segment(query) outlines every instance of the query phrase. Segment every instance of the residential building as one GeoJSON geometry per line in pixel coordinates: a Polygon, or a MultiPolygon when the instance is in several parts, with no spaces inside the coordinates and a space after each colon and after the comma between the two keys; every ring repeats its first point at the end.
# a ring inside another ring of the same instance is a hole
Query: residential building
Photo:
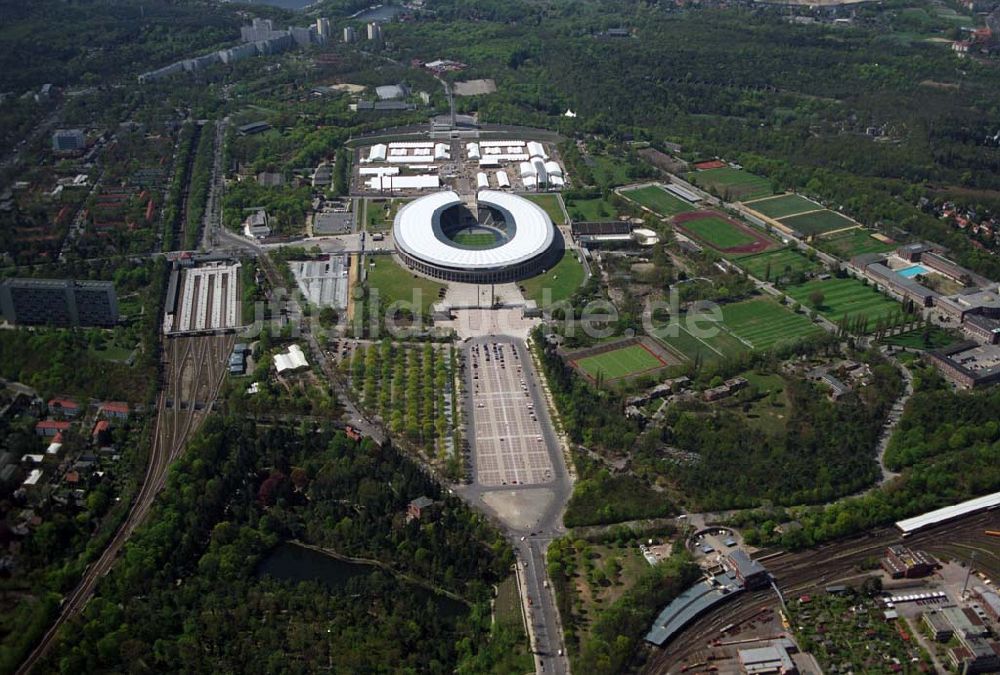
{"type": "Polygon", "coordinates": [[[70,427],[70,422],[66,421],[60,421],[49,419],[38,421],[35,426],[35,432],[37,436],[53,437],[62,432],[67,431],[70,427]]]}
{"type": "Polygon", "coordinates": [[[357,33],[355,28],[351,26],[348,26],[343,29],[343,42],[348,43],[353,43],[357,41],[357,33]]]}
{"type": "Polygon", "coordinates": [[[367,25],[367,39],[370,41],[382,41],[382,30],[380,24],[377,22],[372,22],[367,25]]]}
{"type": "Polygon", "coordinates": [[[106,418],[121,420],[127,420],[130,412],[130,408],[128,403],[119,401],[102,402],[98,410],[98,414],[106,418]]]}
{"type": "Polygon", "coordinates": [[[407,510],[407,518],[420,520],[424,514],[435,502],[426,496],[422,496],[412,500],[408,505],[407,510]]]}
{"type": "Polygon", "coordinates": [[[51,414],[60,414],[65,417],[76,417],[81,411],[81,406],[76,402],[67,398],[55,398],[48,401],[48,407],[51,414]]]}
{"type": "Polygon", "coordinates": [[[119,320],[117,298],[113,283],[109,281],[80,281],[60,279],[11,278],[0,284],[0,307],[5,318],[11,323],[27,325],[80,326],[115,326],[119,320]]]}
{"type": "Polygon", "coordinates": [[[315,26],[316,34],[320,42],[325,42],[331,38],[331,25],[329,19],[320,17],[322,18],[317,18],[315,26]]]}
{"type": "Polygon", "coordinates": [[[58,129],[53,133],[52,140],[52,146],[54,151],[62,153],[76,152],[85,149],[86,145],[86,137],[83,129],[58,129]]]}

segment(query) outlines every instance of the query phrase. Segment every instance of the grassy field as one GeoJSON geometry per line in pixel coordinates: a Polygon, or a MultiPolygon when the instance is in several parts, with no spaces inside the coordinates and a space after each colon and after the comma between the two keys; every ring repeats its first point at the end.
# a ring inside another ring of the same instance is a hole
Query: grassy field
{"type": "Polygon", "coordinates": [[[573,250],[567,250],[554,268],[543,274],[521,281],[520,285],[526,299],[535,300],[540,307],[546,306],[544,292],[546,288],[550,289],[549,305],[570,298],[583,282],[585,278],[585,271],[573,250]]]}
{"type": "Polygon", "coordinates": [[[753,243],[755,239],[726,220],[715,216],[683,222],[683,228],[707,244],[718,249],[725,249],[743,246],[753,243]]]}
{"type": "Polygon", "coordinates": [[[494,234],[487,232],[473,232],[463,231],[455,234],[451,239],[457,244],[471,248],[483,249],[491,247],[496,243],[497,239],[494,234]]]}
{"type": "Polygon", "coordinates": [[[759,393],[761,397],[751,403],[750,408],[744,414],[748,424],[773,436],[784,436],[787,428],[787,420],[789,413],[787,392],[785,390],[785,380],[778,374],[763,374],[756,371],[751,371],[742,374],[759,393]]]}
{"type": "Polygon", "coordinates": [[[757,350],[767,349],[782,341],[795,341],[824,331],[804,315],[794,313],[777,302],[770,299],[753,299],[737,303],[722,305],[725,326],[731,332],[747,341],[757,350]]]}
{"type": "Polygon", "coordinates": [[[821,205],[796,194],[789,194],[752,202],[747,204],[748,207],[758,212],[775,219],[814,210],[821,209],[821,205]]]}
{"type": "Polygon", "coordinates": [[[629,166],[627,162],[616,158],[604,155],[589,155],[586,161],[594,177],[595,182],[599,186],[612,187],[629,182],[629,166]]]}
{"type": "Polygon", "coordinates": [[[744,201],[766,197],[774,194],[769,180],[765,178],[737,169],[727,167],[689,173],[687,178],[699,186],[713,191],[720,196],[730,201],[735,200],[744,201]]]}
{"type": "Polygon", "coordinates": [[[559,196],[555,194],[541,194],[537,195],[527,195],[526,198],[538,205],[548,214],[553,223],[558,224],[563,224],[565,220],[559,201],[559,196]]]}
{"type": "Polygon", "coordinates": [[[600,375],[606,380],[613,380],[633,375],[664,366],[664,362],[642,346],[634,344],[581,359],[575,363],[580,369],[595,379],[600,375]]]}
{"type": "Polygon", "coordinates": [[[570,200],[566,202],[567,210],[570,216],[571,220],[578,222],[588,222],[616,220],[619,214],[615,206],[602,198],[588,199],[570,200]]]}
{"type": "Polygon", "coordinates": [[[785,275],[801,271],[806,272],[817,271],[822,268],[821,264],[810,259],[801,253],[795,250],[785,248],[738,258],[738,264],[750,274],[759,279],[767,281],[773,281],[785,275]]]}
{"type": "Polygon", "coordinates": [[[365,217],[366,229],[370,232],[387,231],[391,227],[396,214],[401,206],[409,200],[397,199],[391,199],[389,200],[367,200],[365,208],[365,217]]]}
{"type": "Polygon", "coordinates": [[[856,228],[830,237],[818,238],[814,241],[814,245],[819,249],[846,260],[858,255],[869,253],[882,253],[890,251],[897,247],[897,244],[886,244],[871,236],[870,232],[862,228],[856,228]]]}
{"type": "Polygon", "coordinates": [[[882,340],[887,344],[914,349],[924,350],[931,349],[940,349],[964,338],[949,331],[936,326],[932,326],[927,330],[919,329],[891,336],[882,340]]]}
{"type": "Polygon", "coordinates": [[[879,318],[890,316],[902,310],[901,305],[892,299],[888,298],[854,278],[830,278],[832,279],[812,281],[786,289],[787,295],[805,307],[811,307],[810,296],[815,290],[821,292],[825,298],[818,311],[836,324],[846,317],[866,316],[871,329],[879,318]]]}
{"type": "Polygon", "coordinates": [[[369,259],[367,282],[369,289],[378,289],[380,305],[383,311],[392,303],[401,300],[412,303],[415,297],[419,304],[419,313],[426,314],[429,310],[430,306],[439,300],[439,292],[445,287],[433,281],[420,277],[401,267],[389,255],[379,255],[369,259]]]}
{"type": "Polygon", "coordinates": [[[687,325],[685,318],[681,317],[680,324],[674,332],[668,327],[655,331],[655,335],[673,351],[681,355],[690,361],[699,360],[703,363],[717,362],[729,357],[738,355],[749,350],[748,346],[732,335],[722,326],[712,326],[706,322],[702,322],[697,325],[708,334],[700,334],[696,337],[691,331],[695,327],[687,325]]]}
{"type": "Polygon", "coordinates": [[[694,207],[689,203],[675,196],[659,186],[654,185],[621,192],[624,196],[663,216],[669,216],[690,210],[694,207]]]}
{"type": "Polygon", "coordinates": [[[780,222],[808,236],[839,229],[850,227],[855,224],[852,220],[838,213],[828,210],[778,219],[780,222]]]}

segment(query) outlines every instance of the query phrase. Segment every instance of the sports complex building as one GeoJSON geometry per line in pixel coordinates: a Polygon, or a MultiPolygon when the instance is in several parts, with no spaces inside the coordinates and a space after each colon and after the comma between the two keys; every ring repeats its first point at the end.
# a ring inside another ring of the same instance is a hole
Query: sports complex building
{"type": "Polygon", "coordinates": [[[393,227],[393,236],[397,253],[410,268],[433,278],[470,283],[502,283],[532,276],[550,268],[558,261],[563,249],[563,240],[550,218],[541,207],[524,198],[505,192],[482,190],[474,197],[461,198],[455,191],[442,191],[416,199],[402,207],[396,215],[393,227]]]}

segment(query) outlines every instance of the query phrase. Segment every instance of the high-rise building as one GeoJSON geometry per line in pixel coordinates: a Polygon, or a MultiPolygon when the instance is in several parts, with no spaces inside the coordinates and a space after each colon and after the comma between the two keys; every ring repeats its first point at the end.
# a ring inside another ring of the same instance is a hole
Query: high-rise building
{"type": "Polygon", "coordinates": [[[268,19],[254,18],[250,25],[241,27],[241,37],[243,42],[257,42],[267,40],[274,36],[275,31],[272,20],[268,19]]]}
{"type": "Polygon", "coordinates": [[[357,34],[355,28],[352,26],[348,26],[343,29],[343,41],[346,43],[352,43],[356,42],[357,38],[357,34]]]}
{"type": "Polygon", "coordinates": [[[49,279],[11,278],[0,284],[0,308],[8,321],[15,324],[31,325],[78,326],[113,326],[119,321],[117,298],[113,283],[109,281],[79,281],[68,279],[49,279]]]}
{"type": "Polygon", "coordinates": [[[381,25],[377,22],[372,22],[367,25],[367,36],[368,40],[373,41],[381,41],[382,37],[381,25]]]}
{"type": "Polygon", "coordinates": [[[315,29],[316,27],[316,33],[320,42],[326,42],[331,36],[331,28],[329,19],[321,17],[317,19],[315,29]]]}
{"type": "Polygon", "coordinates": [[[299,27],[289,26],[288,31],[297,46],[301,48],[309,47],[313,40],[313,27],[299,27]]]}
{"type": "Polygon", "coordinates": [[[52,136],[52,142],[53,150],[60,152],[71,152],[84,149],[86,144],[86,138],[82,129],[57,129],[52,136]]]}

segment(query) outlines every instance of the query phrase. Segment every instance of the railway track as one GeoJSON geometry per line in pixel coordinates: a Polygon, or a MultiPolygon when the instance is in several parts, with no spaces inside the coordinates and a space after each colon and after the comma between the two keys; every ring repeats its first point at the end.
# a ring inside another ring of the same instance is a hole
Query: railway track
{"type": "Polygon", "coordinates": [[[157,495],[165,483],[169,465],[182,454],[188,438],[206,417],[216,397],[224,375],[228,356],[235,339],[233,335],[167,338],[164,347],[166,381],[157,400],[157,411],[148,461],[142,484],[133,501],[130,512],[98,559],[87,568],[79,584],[64,599],[59,616],[17,671],[18,675],[29,673],[51,648],[60,629],[66,622],[84,609],[101,579],[111,570],[127,540],[148,515],[157,495]]]}
{"type": "MultiPolygon", "coordinates": [[[[785,598],[793,598],[859,574],[859,565],[869,559],[878,556],[890,545],[904,543],[904,539],[895,528],[880,528],[869,533],[804,551],[780,553],[768,558],[765,564],[785,598]]],[[[679,673],[683,664],[704,662],[711,651],[710,642],[719,638],[721,628],[729,624],[739,624],[750,620],[764,608],[778,606],[778,599],[773,590],[746,592],[699,617],[663,648],[649,648],[649,658],[642,669],[644,673],[679,673]]],[[[905,545],[934,552],[935,548],[946,550],[953,558],[955,549],[979,550],[978,556],[984,555],[981,549],[989,549],[990,560],[1000,558],[996,545],[983,532],[1000,521],[1000,512],[984,511],[941,526],[916,533],[905,540],[905,545]],[[942,541],[944,527],[947,533],[947,542],[942,541]]]]}

